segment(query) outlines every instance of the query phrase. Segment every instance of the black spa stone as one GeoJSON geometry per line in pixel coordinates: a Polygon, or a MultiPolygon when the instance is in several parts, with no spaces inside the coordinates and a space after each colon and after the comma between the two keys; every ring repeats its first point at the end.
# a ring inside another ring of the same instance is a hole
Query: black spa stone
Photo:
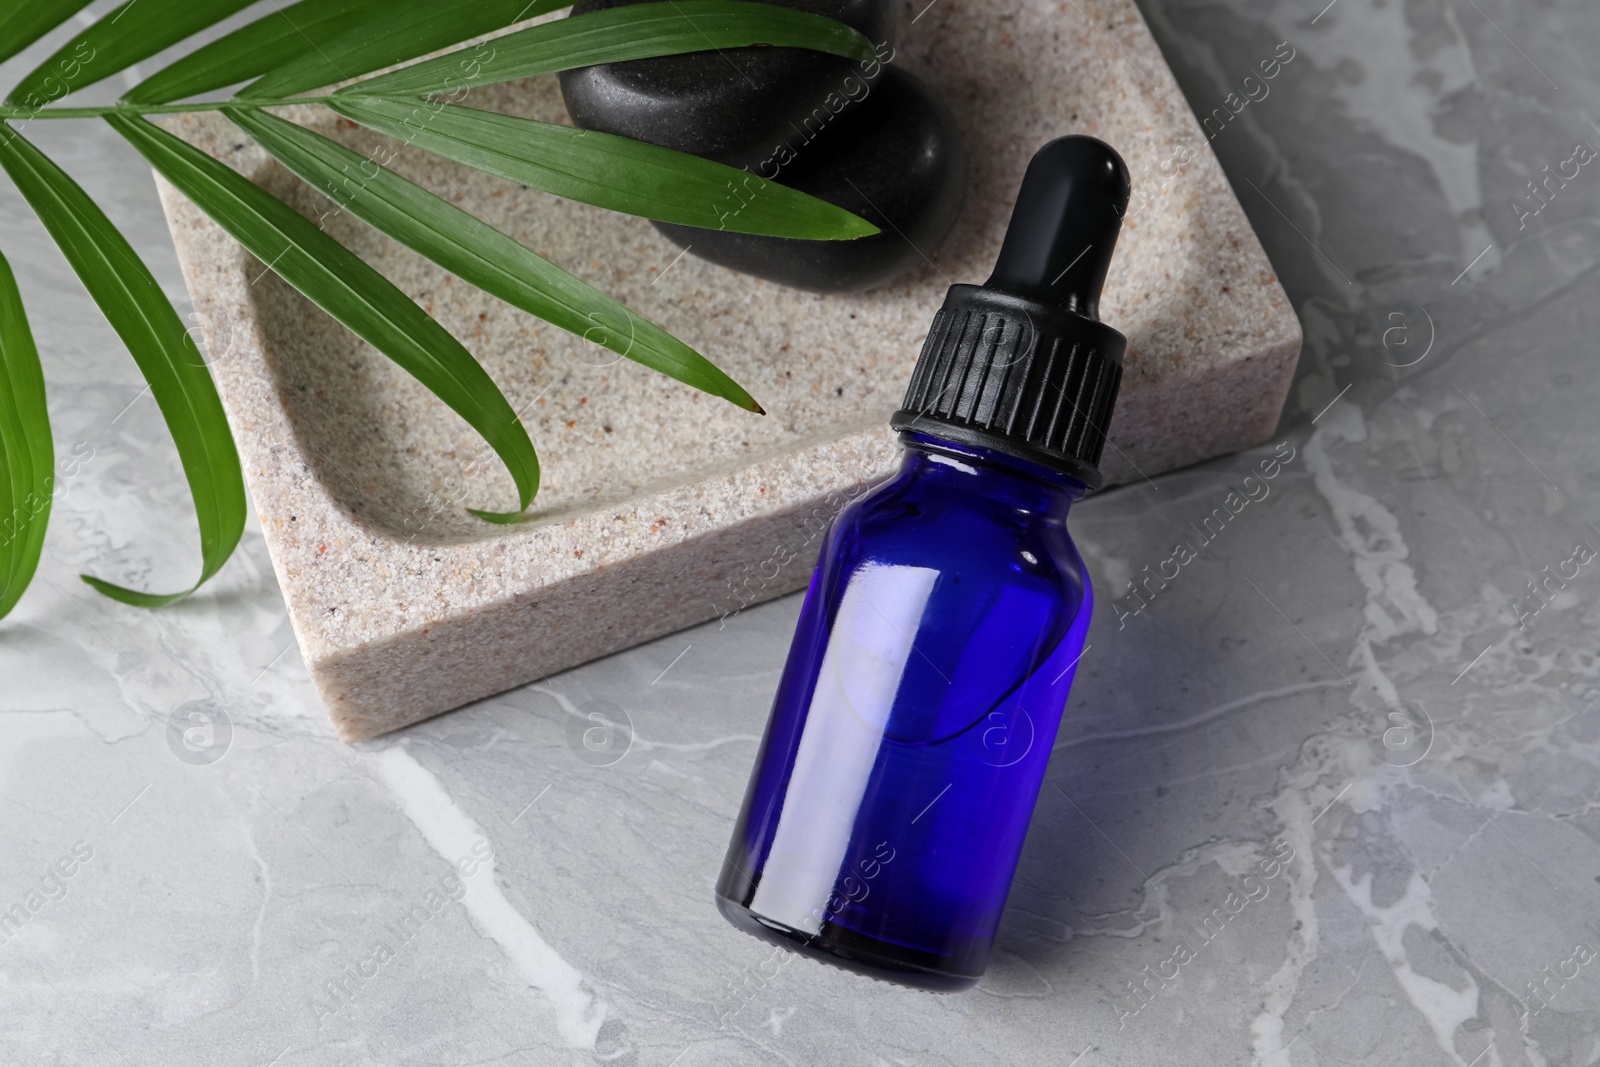
{"type": "MultiPolygon", "coordinates": [[[[775,130],[800,122],[832,94],[848,108],[862,95],[861,86],[876,78],[881,66],[803,49],[759,47],[703,52],[600,65],[562,72],[559,84],[575,126],[633,138],[738,166],[755,165],[775,130]]],[[[886,0],[758,0],[833,18],[857,29],[875,45],[884,59],[891,58],[900,5],[886,0]]],[[[644,0],[579,0],[571,9],[574,15],[634,4],[644,0]]]]}
{"type": "Polygon", "coordinates": [[[954,224],[965,194],[966,158],[950,112],[916,78],[894,68],[884,68],[860,103],[825,122],[815,120],[781,131],[750,168],[753,172],[852,211],[879,227],[880,234],[850,241],[816,241],[759,236],[656,222],[657,228],[672,241],[717,264],[794,287],[821,292],[853,291],[877,286],[909,270],[923,266],[954,224]]]}

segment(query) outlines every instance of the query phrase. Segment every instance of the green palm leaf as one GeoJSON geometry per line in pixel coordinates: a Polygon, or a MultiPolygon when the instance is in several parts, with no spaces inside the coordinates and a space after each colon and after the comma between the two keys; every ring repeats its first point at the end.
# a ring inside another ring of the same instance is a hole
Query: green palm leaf
{"type": "Polygon", "coordinates": [[[574,200],[653,219],[704,228],[811,239],[850,239],[879,232],[872,224],[834,205],[723,164],[618,136],[441,103],[352,96],[336,98],[328,105],[348,118],[420,148],[490,174],[574,200]]]}
{"type": "Polygon", "coordinates": [[[149,77],[123,96],[122,101],[141,104],[160,104],[195,96],[253,79],[316,49],[317,42],[328,40],[369,21],[386,8],[391,0],[305,0],[275,11],[193,51],[149,77]]]}
{"type": "Polygon", "coordinates": [[[11,0],[8,11],[0,15],[0,62],[14,56],[88,5],[91,0],[11,0]]]}
{"type": "Polygon", "coordinates": [[[254,99],[284,97],[352,78],[433,52],[527,19],[569,6],[573,0],[395,0],[369,22],[319,44],[316,51],[299,56],[247,86],[238,95],[254,99]]]}
{"type": "MultiPolygon", "coordinates": [[[[538,488],[539,470],[535,451],[519,419],[499,389],[469,352],[451,335],[376,270],[281,201],[217,160],[145,120],[114,114],[106,119],[167,179],[274,272],[416,378],[474,427],[498,453],[517,485],[521,509],[526,510],[538,488]]],[[[510,521],[518,515],[474,512],[495,521],[510,521]]]]}
{"type": "Polygon", "coordinates": [[[759,45],[804,47],[858,60],[873,59],[872,44],[855,30],[819,15],[745,0],[671,0],[587,13],[517,31],[490,41],[488,58],[478,59],[472,50],[461,50],[348,86],[339,92],[395,96],[439,93],[598,64],[692,52],[759,45]]]}
{"type": "Polygon", "coordinates": [[[289,169],[350,212],[468,282],[510,304],[678,380],[756,412],[762,409],[742,387],[693,349],[474,216],[336,142],[260,110],[226,109],[223,113],[253,137],[289,169]]]}
{"type": "Polygon", "coordinates": [[[84,30],[23,78],[6,97],[7,104],[26,103],[32,99],[53,100],[102,80],[185,39],[248,6],[254,0],[129,0],[84,30]]]}
{"type": "Polygon", "coordinates": [[[35,211],[137,363],[174,439],[195,503],[201,536],[202,574],[192,588],[175,594],[150,594],[124,588],[84,574],[83,579],[108,597],[139,606],[161,606],[183,598],[215,574],[236,547],[244,526],[246,511],[240,464],[218,395],[196,345],[147,267],[88,195],[63,171],[9,127],[0,127],[0,164],[35,211]]]}
{"type": "MultiPolygon", "coordinates": [[[[199,351],[148,270],[90,197],[5,120],[104,116],[159,172],[289,283],[419,380],[484,436],[508,468],[518,489],[520,511],[482,517],[514,522],[538,492],[539,464],[528,434],[496,385],[459,342],[371,267],[280,201],[212,157],[138,117],[150,111],[219,110],[268,147],[279,160],[369,223],[500,299],[674,378],[757,412],[760,408],[744,389],[693,349],[482,221],[330,140],[259,110],[305,91],[411,62],[339,94],[330,105],[345,117],[445,158],[566,198],[664,221],[774,236],[842,240],[878,232],[858,216],[740,170],[630,140],[459,107],[427,98],[443,92],[603,62],[749,46],[801,47],[853,58],[870,59],[870,45],[852,29],[784,6],[724,0],[676,0],[590,14],[516,31],[432,61],[419,58],[568,6],[571,0],[306,0],[281,6],[156,71],[112,106],[53,107],[55,100],[126,69],[247,7],[249,0],[125,0],[28,74],[0,106],[0,160],[140,366],[172,435],[196,506],[203,563],[196,586],[176,594],[147,594],[83,576],[94,588],[126,603],[157,607],[184,597],[215,574],[238,544],[246,517],[242,475],[226,418],[199,351]],[[172,103],[248,81],[232,101],[172,103]],[[377,172],[351,187],[350,169],[377,172]]],[[[52,455],[37,356],[9,270],[0,259],[0,538],[0,616],[10,609],[36,570],[48,510],[52,455]]],[[[19,53],[87,7],[85,0],[0,0],[0,61],[19,53]]]]}
{"type": "Polygon", "coordinates": [[[53,495],[53,447],[42,370],[15,280],[5,259],[0,256],[0,618],[10,612],[32,579],[40,557],[53,495]]]}

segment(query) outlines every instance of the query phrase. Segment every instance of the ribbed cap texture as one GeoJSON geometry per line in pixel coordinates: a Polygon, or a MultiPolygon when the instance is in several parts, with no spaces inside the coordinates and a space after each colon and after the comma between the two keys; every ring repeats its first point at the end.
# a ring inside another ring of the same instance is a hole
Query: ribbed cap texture
{"type": "Polygon", "coordinates": [[[1098,485],[1098,468],[1120,382],[1125,339],[1111,327],[1071,312],[979,286],[956,285],[936,315],[894,424],[897,429],[922,429],[938,435],[941,423],[967,431],[962,437],[1050,464],[1098,485]]]}

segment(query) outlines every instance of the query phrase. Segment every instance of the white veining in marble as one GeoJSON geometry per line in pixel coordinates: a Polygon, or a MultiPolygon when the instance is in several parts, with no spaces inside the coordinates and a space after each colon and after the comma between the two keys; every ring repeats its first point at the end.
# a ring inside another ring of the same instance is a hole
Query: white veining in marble
{"type": "MultiPolygon", "coordinates": [[[[605,1005],[584,988],[583,976],[542,938],[535,927],[509,903],[494,880],[495,866],[491,850],[487,859],[480,860],[473,875],[467,877],[463,902],[477,929],[500,946],[529,984],[545,995],[554,1011],[556,1029],[562,1039],[574,1048],[592,1048],[606,1013],[605,1005]]],[[[373,757],[379,773],[428,844],[451,866],[467,862],[480,854],[480,845],[487,840],[481,828],[455,804],[436,778],[408,753],[403,743],[392,744],[373,757]]]]}

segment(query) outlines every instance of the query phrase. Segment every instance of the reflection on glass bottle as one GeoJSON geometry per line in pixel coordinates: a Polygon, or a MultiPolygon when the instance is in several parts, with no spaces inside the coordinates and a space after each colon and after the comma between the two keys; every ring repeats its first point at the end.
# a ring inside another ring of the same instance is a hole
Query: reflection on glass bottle
{"type": "Polygon", "coordinates": [[[837,516],[825,539],[717,889],[718,906],[732,922],[754,934],[863,973],[936,990],[970,987],[984,971],[1086,635],[1092,595],[1065,524],[1071,505],[1099,482],[1098,464],[1120,376],[1124,338],[1096,319],[1096,305],[1128,194],[1127,171],[1114,150],[1090,138],[1069,136],[1044,147],[1031,164],[995,272],[984,286],[955,285],[934,322],[902,409],[893,419],[905,452],[899,472],[837,516]]]}

